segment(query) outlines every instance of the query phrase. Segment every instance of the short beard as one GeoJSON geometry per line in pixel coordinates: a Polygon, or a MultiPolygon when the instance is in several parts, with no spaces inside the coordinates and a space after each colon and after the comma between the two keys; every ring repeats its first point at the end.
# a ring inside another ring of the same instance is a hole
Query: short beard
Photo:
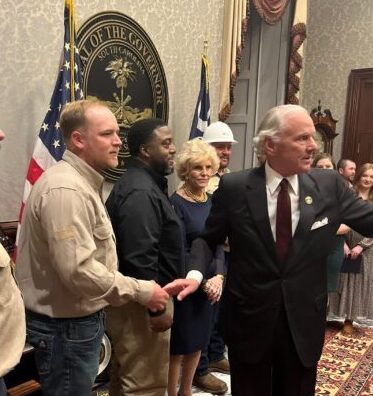
{"type": "Polygon", "coordinates": [[[166,165],[168,164],[156,162],[151,164],[150,163],[151,168],[157,173],[160,175],[165,176],[167,176],[173,173],[175,167],[171,166],[166,165]]]}
{"type": "Polygon", "coordinates": [[[164,171],[163,175],[166,176],[167,176],[173,173],[174,172],[174,168],[172,165],[171,167],[167,167],[164,171]]]}

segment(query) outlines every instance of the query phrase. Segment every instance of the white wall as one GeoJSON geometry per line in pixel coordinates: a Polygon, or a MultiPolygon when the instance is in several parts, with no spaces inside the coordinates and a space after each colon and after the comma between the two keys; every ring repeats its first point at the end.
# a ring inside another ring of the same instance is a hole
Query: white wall
{"type": "Polygon", "coordinates": [[[301,104],[309,111],[316,107],[320,98],[323,108],[329,108],[334,118],[340,120],[337,124],[336,132],[341,134],[334,139],[333,156],[336,161],[340,158],[342,147],[346,97],[348,82],[348,77],[352,69],[373,68],[373,0],[308,0],[308,12],[307,35],[305,53],[305,67],[303,73],[303,80],[301,98],[301,104]]]}
{"type": "MultiPolygon", "coordinates": [[[[0,127],[8,134],[0,152],[0,221],[12,221],[17,219],[28,163],[33,151],[34,142],[45,115],[54,86],[63,42],[63,0],[0,0],[0,57],[1,61],[0,86],[0,127]]],[[[169,91],[169,124],[174,131],[177,145],[180,146],[188,137],[199,88],[200,70],[200,57],[205,37],[209,42],[208,54],[210,63],[210,93],[212,112],[212,121],[217,120],[220,73],[224,0],[211,0],[207,1],[193,0],[75,0],[77,28],[93,14],[107,10],[113,10],[122,12],[136,20],[148,33],[159,53],[166,75],[169,91]]]]}

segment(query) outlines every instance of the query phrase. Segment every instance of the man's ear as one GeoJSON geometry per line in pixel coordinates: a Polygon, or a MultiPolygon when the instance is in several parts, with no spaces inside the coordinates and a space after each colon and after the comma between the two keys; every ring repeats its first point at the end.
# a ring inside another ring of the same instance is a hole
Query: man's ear
{"type": "Polygon", "coordinates": [[[81,150],[84,146],[84,139],[81,133],[82,132],[80,132],[76,130],[71,133],[70,142],[73,146],[81,150]]]}
{"type": "Polygon", "coordinates": [[[276,142],[272,139],[268,137],[266,137],[264,141],[264,152],[265,154],[270,156],[274,154],[276,150],[276,142]]]}
{"type": "Polygon", "coordinates": [[[145,145],[141,145],[140,148],[140,156],[144,158],[149,158],[150,156],[149,152],[146,146],[145,145]]]}

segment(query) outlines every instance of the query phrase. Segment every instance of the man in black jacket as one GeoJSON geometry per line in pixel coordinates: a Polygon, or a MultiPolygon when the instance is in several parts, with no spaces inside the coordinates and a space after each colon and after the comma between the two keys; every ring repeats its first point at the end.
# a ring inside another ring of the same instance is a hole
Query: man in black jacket
{"type": "MultiPolygon", "coordinates": [[[[125,275],[144,280],[153,280],[162,286],[184,274],[182,255],[182,236],[179,221],[168,199],[166,175],[173,172],[175,147],[171,130],[162,120],[152,118],[137,122],[129,129],[127,141],[132,158],[125,173],[114,187],[106,203],[116,237],[120,271],[125,275]]],[[[114,357],[110,388],[113,395],[133,395],[164,396],[167,387],[170,328],[172,321],[172,300],[165,311],[151,312],[138,303],[129,303],[122,307],[112,307],[107,310],[107,328],[114,346],[114,357]]]]}

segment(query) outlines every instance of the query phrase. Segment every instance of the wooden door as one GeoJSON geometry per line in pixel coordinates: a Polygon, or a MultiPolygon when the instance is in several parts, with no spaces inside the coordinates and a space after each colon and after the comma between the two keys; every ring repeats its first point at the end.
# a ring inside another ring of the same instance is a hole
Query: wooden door
{"type": "Polygon", "coordinates": [[[231,127],[238,144],[234,145],[229,168],[235,171],[251,167],[257,163],[252,143],[255,132],[265,113],[272,107],[283,103],[286,95],[289,45],[290,37],[289,33],[292,20],[292,13],[295,2],[291,1],[280,21],[274,25],[269,25],[259,16],[251,2],[248,29],[245,39],[245,46],[242,53],[240,72],[234,92],[235,100],[229,117],[226,121],[231,127]]]}
{"type": "Polygon", "coordinates": [[[352,159],[358,166],[367,162],[373,162],[373,68],[365,69],[352,70],[350,74],[348,88],[346,104],[346,113],[344,129],[344,133],[343,152],[342,157],[352,159]]]}

